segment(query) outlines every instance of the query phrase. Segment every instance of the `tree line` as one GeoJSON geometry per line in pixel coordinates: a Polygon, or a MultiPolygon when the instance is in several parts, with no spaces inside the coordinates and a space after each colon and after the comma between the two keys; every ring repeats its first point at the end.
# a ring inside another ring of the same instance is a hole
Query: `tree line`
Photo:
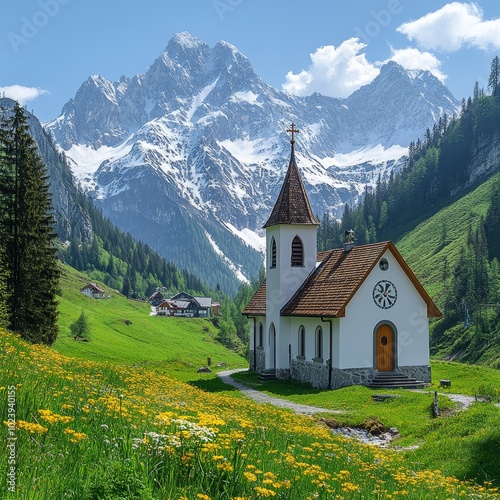
{"type": "Polygon", "coordinates": [[[77,235],[60,248],[59,256],[65,262],[76,269],[86,273],[91,278],[104,283],[128,297],[143,299],[149,297],[158,287],[163,287],[175,294],[178,290],[196,294],[208,294],[213,292],[202,281],[187,270],[180,270],[173,264],[162,257],[148,245],[133,238],[130,234],[119,229],[108,219],[103,214],[101,210],[95,207],[90,199],[82,192],[77,194],[78,202],[89,216],[92,228],[92,237],[91,241],[83,240],[77,235]]]}
{"type": "MultiPolygon", "coordinates": [[[[165,287],[173,294],[182,290],[199,295],[209,295],[224,298],[224,294],[212,290],[189,271],[181,270],[159,255],[146,244],[135,241],[131,235],[116,228],[92,202],[87,195],[75,187],[70,194],[70,202],[79,206],[89,223],[89,231],[82,231],[82,226],[65,221],[63,225],[56,218],[51,199],[48,171],[40,155],[40,146],[30,133],[29,114],[16,102],[13,107],[1,107],[0,112],[0,326],[20,334],[29,341],[51,344],[57,339],[57,295],[59,291],[60,260],[89,275],[90,279],[100,281],[132,298],[147,298],[156,288],[165,287]],[[56,229],[62,234],[59,238],[56,229]]],[[[51,168],[57,168],[65,182],[74,185],[74,179],[64,157],[51,149],[49,140],[44,156],[48,157],[51,168]]]]}
{"type": "Polygon", "coordinates": [[[53,215],[46,168],[39,155],[36,143],[30,134],[27,119],[23,110],[17,102],[13,109],[3,109],[0,114],[0,326],[7,328],[34,342],[53,344],[58,332],[57,319],[58,314],[56,297],[59,284],[59,269],[57,261],[56,233],[54,231],[55,220],[53,215]]]}
{"type": "Polygon", "coordinates": [[[394,239],[416,226],[422,220],[437,212],[441,207],[449,203],[455,195],[469,185],[473,153],[489,138],[500,133],[500,62],[498,56],[493,59],[488,84],[489,95],[475,83],[472,97],[462,101],[460,113],[451,117],[443,115],[432,129],[427,129],[423,139],[418,139],[410,144],[404,166],[397,172],[392,171],[388,179],[384,181],[379,177],[374,187],[366,186],[363,201],[356,208],[346,204],[340,221],[336,221],[327,214],[322,217],[318,238],[320,250],[338,246],[342,243],[343,229],[354,229],[357,243],[362,244],[389,239],[394,239]]]}

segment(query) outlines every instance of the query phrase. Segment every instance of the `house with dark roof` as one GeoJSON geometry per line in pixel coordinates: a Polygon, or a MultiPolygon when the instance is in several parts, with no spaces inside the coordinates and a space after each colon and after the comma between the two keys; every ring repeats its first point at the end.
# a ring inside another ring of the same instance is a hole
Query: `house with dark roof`
{"type": "MultiPolygon", "coordinates": [[[[219,304],[215,302],[214,303],[210,297],[196,297],[186,292],[180,292],[169,299],[164,299],[160,300],[155,307],[157,315],[164,316],[200,317],[209,317],[213,314],[218,316],[219,310],[219,304]]],[[[157,299],[157,295],[153,294],[150,298],[157,299]]],[[[149,303],[153,305],[153,301],[149,303]]]]}
{"type": "Polygon", "coordinates": [[[165,300],[165,296],[164,295],[160,290],[157,290],[149,297],[148,301],[152,306],[156,307],[160,304],[165,300]]]}
{"type": "Polygon", "coordinates": [[[90,297],[100,299],[109,298],[109,295],[106,295],[105,291],[101,288],[95,283],[89,283],[81,289],[81,293],[90,297]]]}
{"type": "Polygon", "coordinates": [[[266,279],[242,312],[251,319],[249,367],[255,372],[309,383],[315,387],[333,389],[351,385],[414,386],[430,383],[429,348],[429,318],[440,317],[441,313],[392,242],[388,241],[358,246],[352,241],[352,234],[348,234],[343,248],[317,253],[317,228],[320,223],[312,211],[295,158],[294,135],[297,131],[292,123],[291,156],[286,176],[274,208],[264,227],[266,231],[266,279]]]}

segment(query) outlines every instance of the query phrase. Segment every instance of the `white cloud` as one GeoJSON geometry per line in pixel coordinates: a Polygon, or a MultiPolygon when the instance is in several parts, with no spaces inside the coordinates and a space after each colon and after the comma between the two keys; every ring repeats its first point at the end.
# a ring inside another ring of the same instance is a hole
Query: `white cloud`
{"type": "Polygon", "coordinates": [[[47,90],[39,88],[33,87],[29,87],[18,85],[12,85],[8,86],[0,87],[0,95],[5,94],[5,97],[8,97],[17,101],[22,105],[26,104],[26,103],[35,99],[40,96],[50,94],[47,90]]]}
{"type": "Polygon", "coordinates": [[[452,2],[435,11],[428,14],[416,20],[405,23],[397,28],[399,32],[405,34],[411,41],[415,41],[421,47],[428,50],[439,50],[445,52],[457,51],[464,46],[468,46],[483,49],[491,48],[500,49],[500,18],[485,21],[483,12],[477,4],[471,3],[452,2]]]}
{"type": "Polygon", "coordinates": [[[441,71],[441,61],[435,56],[429,52],[422,52],[418,49],[409,47],[404,49],[395,49],[391,47],[392,56],[388,59],[395,61],[403,67],[409,70],[427,70],[430,72],[443,83],[444,83],[447,77],[448,76],[441,71]]]}
{"type": "Polygon", "coordinates": [[[286,81],[282,86],[285,91],[297,95],[309,95],[316,92],[333,97],[347,97],[354,91],[369,83],[378,75],[380,70],[366,59],[365,54],[360,52],[367,46],[357,38],[350,38],[337,47],[329,45],[318,48],[314,53],[310,54],[311,64],[308,69],[295,74],[290,71],[286,76],[286,81]]]}

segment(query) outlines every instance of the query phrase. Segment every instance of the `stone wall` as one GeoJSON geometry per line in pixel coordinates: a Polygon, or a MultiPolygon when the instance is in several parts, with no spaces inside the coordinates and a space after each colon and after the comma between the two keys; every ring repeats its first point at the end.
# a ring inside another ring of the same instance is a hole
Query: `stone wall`
{"type": "MultiPolygon", "coordinates": [[[[311,384],[314,388],[327,389],[329,385],[329,367],[327,364],[297,359],[292,360],[289,377],[296,381],[311,384]]],[[[332,368],[331,383],[331,388],[336,389],[353,385],[360,385],[369,383],[374,376],[376,372],[373,368],[367,368],[347,369],[341,370],[336,368],[332,368]]]]}
{"type": "Polygon", "coordinates": [[[256,354],[256,365],[255,370],[258,374],[265,370],[265,352],[263,348],[257,348],[255,351],[251,350],[249,354],[249,367],[252,372],[254,369],[254,357],[256,354]]]}
{"type": "Polygon", "coordinates": [[[376,373],[376,370],[372,368],[358,368],[339,370],[341,369],[333,368],[332,377],[332,389],[336,389],[353,385],[363,385],[368,383],[372,380],[376,373]]]}
{"type": "MultiPolygon", "coordinates": [[[[279,380],[293,380],[298,382],[310,384],[313,388],[328,389],[329,385],[329,366],[322,363],[300,359],[292,359],[290,369],[278,369],[276,375],[279,380]]],[[[378,372],[372,368],[364,368],[344,369],[332,368],[331,383],[331,389],[336,389],[353,385],[364,385],[370,383],[374,377],[378,372]]],[[[431,371],[430,366],[409,366],[407,367],[398,367],[393,371],[427,383],[431,383],[431,371]]],[[[262,356],[262,370],[264,366],[264,359],[262,356]]]]}
{"type": "Polygon", "coordinates": [[[397,367],[394,372],[406,375],[413,378],[426,383],[431,383],[431,370],[430,366],[424,366],[415,366],[397,367]]]}
{"type": "Polygon", "coordinates": [[[297,381],[310,384],[315,388],[321,388],[323,389],[328,388],[328,366],[324,364],[316,362],[297,359],[291,361],[289,377],[294,380],[297,381]]]}

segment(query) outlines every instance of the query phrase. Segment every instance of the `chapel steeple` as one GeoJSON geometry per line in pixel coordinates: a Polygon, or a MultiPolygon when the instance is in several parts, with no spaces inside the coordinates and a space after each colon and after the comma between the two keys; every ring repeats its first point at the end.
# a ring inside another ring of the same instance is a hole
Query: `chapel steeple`
{"type": "Polygon", "coordinates": [[[295,134],[300,132],[292,122],[291,128],[286,131],[291,133],[291,155],[288,170],[278,198],[270,216],[263,228],[281,224],[298,224],[319,225],[320,223],[313,212],[295,159],[294,147],[295,141],[295,134]]]}

